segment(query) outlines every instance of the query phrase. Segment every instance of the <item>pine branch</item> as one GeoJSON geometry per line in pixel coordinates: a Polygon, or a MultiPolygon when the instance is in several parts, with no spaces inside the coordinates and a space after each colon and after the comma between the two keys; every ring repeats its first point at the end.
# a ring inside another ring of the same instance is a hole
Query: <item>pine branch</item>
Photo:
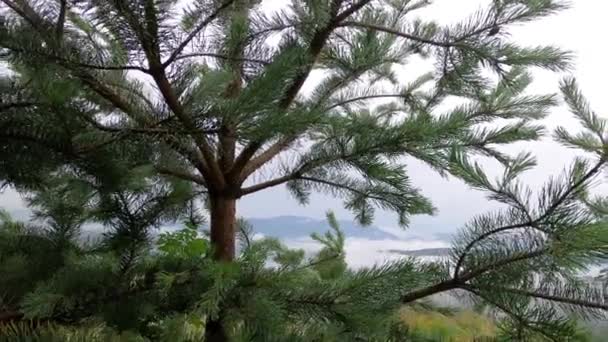
{"type": "Polygon", "coordinates": [[[234,169],[237,170],[242,169],[241,174],[241,178],[245,179],[254,172],[271,160],[280,153],[287,149],[293,141],[293,137],[283,137],[276,143],[268,148],[257,156],[253,158],[247,163],[244,158],[238,159],[235,163],[234,169]]]}
{"type": "Polygon", "coordinates": [[[43,139],[33,134],[28,134],[21,132],[16,133],[12,132],[8,133],[0,132],[0,138],[10,140],[14,140],[26,142],[33,143],[40,146],[44,148],[48,148],[54,151],[65,155],[71,158],[77,158],[76,154],[71,145],[69,141],[65,141],[61,142],[51,141],[43,139]]]}
{"type": "Polygon", "coordinates": [[[263,190],[272,187],[285,183],[298,177],[294,174],[290,174],[285,176],[277,178],[248,187],[241,188],[240,195],[243,196],[263,190]]]}
{"type": "Polygon", "coordinates": [[[329,14],[330,18],[329,23],[316,31],[310,43],[306,52],[307,62],[299,73],[291,82],[291,84],[287,89],[281,100],[279,102],[279,108],[285,110],[289,107],[298,94],[301,88],[308,77],[313,67],[316,58],[318,57],[330,36],[331,32],[335,29],[338,23],[336,18],[339,5],[339,1],[333,0],[331,8],[333,12],[329,14]]]}
{"type": "Polygon", "coordinates": [[[515,255],[509,258],[506,258],[490,264],[488,264],[476,269],[474,269],[456,278],[459,282],[464,283],[473,279],[487,272],[491,271],[495,271],[503,267],[514,263],[531,259],[539,257],[545,255],[550,252],[550,248],[542,248],[526,253],[522,253],[518,255],[515,255]]]}
{"type": "MultiPolygon", "coordinates": [[[[332,4],[332,13],[329,14],[331,18],[326,26],[320,29],[314,34],[307,51],[308,62],[303,69],[292,81],[290,86],[286,91],[279,103],[279,110],[287,110],[296,97],[312,69],[315,61],[321,52],[332,32],[342,21],[362,8],[372,0],[361,0],[351,6],[340,13],[338,13],[340,1],[334,0],[332,4]]],[[[259,168],[258,163],[270,160],[295,140],[298,136],[287,137],[276,143],[263,153],[264,157],[257,160],[252,166],[247,164],[263,144],[263,142],[255,141],[248,144],[239,155],[235,162],[235,171],[240,173],[242,168],[248,168],[248,172],[252,172],[259,168]]]]}
{"type": "Polygon", "coordinates": [[[32,8],[28,3],[22,0],[18,0],[19,6],[16,2],[9,0],[0,0],[16,13],[26,21],[34,28],[43,35],[46,33],[41,27],[44,23],[42,19],[32,8]]]}
{"type": "Polygon", "coordinates": [[[480,298],[499,309],[508,315],[512,318],[518,321],[519,323],[525,325],[529,329],[544,336],[552,341],[557,342],[554,338],[541,329],[529,324],[528,320],[522,317],[506,306],[490,298],[471,286],[466,286],[464,285],[459,288],[467,291],[480,298]]]}
{"type": "Polygon", "coordinates": [[[92,90],[106,100],[132,118],[137,111],[133,108],[129,102],[120,95],[116,93],[107,85],[102,83],[98,80],[88,73],[82,70],[73,71],[77,77],[92,90]]]}
{"type": "MultiPolygon", "coordinates": [[[[149,73],[149,70],[143,67],[134,65],[101,65],[91,64],[80,62],[64,59],[60,57],[51,55],[41,55],[42,57],[57,61],[61,63],[60,65],[68,69],[72,69],[72,66],[88,69],[97,70],[105,70],[126,71],[133,70],[140,71],[145,73],[149,73]]],[[[26,51],[22,52],[30,53],[26,51]]]]}
{"type": "Polygon", "coordinates": [[[20,47],[12,46],[0,42],[0,46],[8,50],[24,54],[38,56],[55,62],[59,65],[69,70],[74,70],[74,67],[96,70],[108,70],[125,71],[134,70],[149,73],[149,70],[143,67],[135,65],[104,65],[85,63],[85,62],[68,59],[63,57],[41,52],[42,51],[30,50],[24,49],[20,47]]]}
{"type": "Polygon", "coordinates": [[[374,195],[346,185],[322,179],[312,177],[304,176],[300,176],[295,179],[297,179],[327,185],[331,187],[342,189],[365,197],[366,198],[389,203],[397,207],[401,205],[397,203],[392,203],[392,202],[383,197],[374,195]]]}
{"type": "Polygon", "coordinates": [[[387,98],[406,98],[410,95],[406,94],[379,94],[375,95],[366,95],[352,98],[341,101],[330,106],[326,108],[326,110],[330,110],[338,107],[342,107],[350,103],[355,102],[368,100],[372,99],[387,98]]]}
{"type": "Polygon", "coordinates": [[[207,168],[204,162],[204,158],[201,153],[199,149],[195,148],[191,148],[185,145],[173,135],[167,135],[166,140],[167,144],[180,155],[190,162],[204,177],[206,176],[207,168]]]}
{"type": "Polygon", "coordinates": [[[296,272],[304,269],[316,267],[315,266],[323,264],[327,262],[333,261],[342,256],[342,254],[334,254],[327,257],[313,260],[303,265],[301,265],[293,269],[289,269],[291,270],[289,271],[296,272]]]}
{"type": "Polygon", "coordinates": [[[367,29],[374,30],[387,33],[413,41],[430,45],[444,48],[448,48],[457,46],[461,46],[454,43],[438,41],[417,36],[396,30],[391,28],[373,24],[369,23],[365,23],[352,21],[346,21],[340,24],[341,27],[355,27],[367,29]]]}
{"type": "Polygon", "coordinates": [[[602,168],[608,160],[606,157],[602,157],[595,166],[591,169],[582,177],[576,182],[570,186],[570,188],[561,195],[545,212],[538,220],[539,222],[544,220],[553,214],[554,211],[570,196],[591,180],[591,178],[601,171],[602,168]]]}
{"type": "Polygon", "coordinates": [[[562,297],[561,296],[551,295],[533,291],[529,291],[515,288],[510,288],[498,286],[494,287],[493,285],[492,291],[502,291],[526,297],[530,298],[534,298],[560,303],[568,304],[583,307],[599,309],[603,310],[608,311],[608,304],[601,303],[578,299],[562,297]]]}
{"type": "Polygon", "coordinates": [[[179,60],[191,58],[196,57],[211,57],[215,58],[229,61],[244,62],[264,65],[268,65],[272,62],[266,60],[244,57],[232,57],[216,53],[207,52],[207,53],[202,52],[200,53],[190,53],[181,55],[174,60],[179,60]]]}
{"type": "Polygon", "coordinates": [[[167,167],[161,166],[155,166],[155,168],[159,173],[163,175],[170,176],[185,180],[190,181],[203,186],[206,186],[205,179],[198,175],[188,172],[181,170],[172,169],[167,167]]]}
{"type": "MultiPolygon", "coordinates": [[[[173,90],[163,70],[158,68],[154,70],[151,70],[151,74],[155,81],[160,91],[168,105],[176,116],[189,131],[196,132],[199,130],[191,119],[185,112],[173,90]]],[[[204,159],[204,174],[210,178],[210,183],[222,187],[226,183],[218,163],[213,154],[211,147],[207,141],[206,138],[199,134],[193,133],[189,135],[196,141],[198,147],[201,152],[204,159]]]]}
{"type": "Polygon", "coordinates": [[[198,134],[209,135],[218,134],[220,130],[214,129],[210,129],[191,131],[175,129],[166,129],[153,127],[159,125],[153,125],[150,127],[116,127],[106,126],[96,121],[96,120],[87,118],[87,122],[91,123],[96,129],[106,132],[124,134],[136,133],[140,134],[163,135],[169,134],[173,135],[182,133],[187,134],[198,134]]]}
{"type": "MultiPolygon", "coordinates": [[[[132,114],[135,112],[128,103],[122,99],[119,95],[114,93],[111,89],[94,78],[83,70],[74,70],[69,68],[69,62],[63,59],[61,65],[74,72],[76,76],[93,90],[121,110],[128,114],[132,114]]],[[[40,32],[43,37],[45,37],[44,22],[33,9],[26,4],[22,4],[24,9],[22,10],[8,0],[1,0],[4,2],[16,12],[24,19],[29,21],[36,30],[40,32]]],[[[47,43],[53,43],[47,40],[47,43]]]]}
{"type": "Polygon", "coordinates": [[[248,35],[247,40],[251,41],[261,36],[271,32],[281,31],[286,29],[298,27],[294,24],[281,24],[275,26],[266,28],[258,31],[252,32],[252,33],[248,35]]]}
{"type": "Polygon", "coordinates": [[[496,271],[505,266],[518,262],[538,257],[546,254],[550,249],[545,248],[534,251],[528,253],[524,253],[492,263],[471,271],[457,278],[453,278],[405,294],[399,299],[404,303],[409,303],[439,293],[465,287],[467,282],[474,279],[479,276],[491,271],[496,271]]]}
{"type": "Polygon", "coordinates": [[[426,298],[435,294],[444,292],[452,290],[458,288],[458,282],[453,279],[445,281],[426,287],[410,292],[401,296],[400,301],[406,304],[424,298],[426,298]]]}
{"type": "MultiPolygon", "coordinates": [[[[220,188],[225,185],[225,179],[206,137],[202,135],[190,116],[185,111],[166,74],[166,66],[160,61],[161,55],[157,36],[150,37],[150,34],[155,34],[158,32],[148,32],[149,34],[141,37],[142,43],[150,69],[149,71],[166,103],[178,119],[188,131],[195,132],[189,134],[196,143],[197,147],[202,154],[203,160],[200,166],[204,169],[203,176],[209,179],[209,184],[220,188]]],[[[231,1],[214,12],[217,17],[222,8],[227,7],[231,1]]]]}
{"type": "MultiPolygon", "coordinates": [[[[303,172],[305,172],[319,165],[318,161],[311,161],[302,165],[296,170],[284,176],[254,185],[253,186],[241,189],[241,193],[244,195],[256,192],[285,183],[291,180],[299,178],[303,172]]],[[[288,142],[288,138],[281,142],[277,143],[263,153],[257,158],[253,160],[246,166],[243,178],[245,178],[252,173],[258,168],[264,165],[268,161],[272,159],[276,154],[280,153],[280,149],[285,148],[288,142]]]]}
{"type": "Polygon", "coordinates": [[[530,227],[540,231],[550,236],[553,234],[540,227],[543,221],[549,217],[569,198],[573,193],[577,191],[599,172],[606,162],[606,160],[602,158],[599,162],[582,177],[578,181],[573,184],[558,198],[552,204],[544,213],[532,221],[500,227],[489,231],[481,235],[468,243],[464,248],[455,266],[454,277],[457,278],[463,263],[469,252],[480,242],[492,236],[506,231],[530,227]]]}
{"type": "Polygon", "coordinates": [[[357,12],[367,5],[367,4],[371,3],[372,0],[359,0],[351,5],[351,6],[347,8],[336,16],[335,21],[339,23],[346,19],[353,14],[357,12]]]}
{"type": "MultiPolygon", "coordinates": [[[[274,186],[279,185],[288,181],[299,178],[303,173],[323,165],[340,159],[345,160],[351,159],[371,152],[374,148],[379,146],[374,145],[368,149],[356,153],[336,155],[334,158],[319,158],[308,161],[299,166],[289,174],[248,188],[243,188],[243,194],[255,192],[274,186]]],[[[243,172],[243,178],[245,178],[264,165],[278,154],[285,150],[293,141],[293,137],[287,136],[272,145],[265,151],[255,158],[250,161],[246,166],[243,172]]]]}
{"type": "Polygon", "coordinates": [[[217,18],[221,13],[223,11],[229,7],[236,0],[228,0],[223,3],[209,15],[198,24],[188,35],[177,47],[171,54],[166,61],[162,63],[162,67],[165,68],[172,64],[186,47],[206,26],[217,18]]]}
{"type": "Polygon", "coordinates": [[[67,0],[59,0],[60,4],[60,10],[56,26],[55,32],[57,41],[61,41],[63,34],[64,28],[67,9],[67,0]]]}
{"type": "Polygon", "coordinates": [[[459,279],[459,273],[465,260],[472,248],[480,242],[494,235],[508,231],[525,228],[527,227],[531,227],[545,234],[550,234],[547,231],[537,226],[535,222],[526,222],[524,223],[504,226],[489,231],[481,235],[468,243],[463,250],[462,253],[455,266],[454,277],[459,279]]]}
{"type": "MultiPolygon", "coordinates": [[[[144,50],[150,68],[146,72],[151,75],[159,89],[168,106],[173,112],[180,122],[185,126],[188,131],[193,133],[188,134],[193,138],[202,154],[203,159],[197,161],[196,165],[200,168],[203,175],[212,179],[214,184],[223,184],[223,177],[215,160],[206,139],[201,133],[189,116],[185,112],[174,91],[165,73],[165,68],[160,61],[160,49],[155,24],[147,27],[148,31],[144,33],[144,28],[140,26],[137,20],[133,18],[132,13],[125,12],[123,7],[119,6],[116,9],[127,21],[132,28],[136,33],[144,50]]],[[[146,15],[151,17],[150,19],[156,21],[157,19],[153,8],[146,7],[146,15]]]]}

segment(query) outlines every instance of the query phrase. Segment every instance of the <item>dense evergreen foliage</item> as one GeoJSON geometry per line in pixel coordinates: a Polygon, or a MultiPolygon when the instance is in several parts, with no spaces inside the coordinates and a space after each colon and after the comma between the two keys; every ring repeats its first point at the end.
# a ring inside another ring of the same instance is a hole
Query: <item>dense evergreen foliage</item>
{"type": "Polygon", "coordinates": [[[509,40],[509,27],[544,17],[564,8],[563,2],[548,0],[497,0],[458,24],[445,26],[413,17],[428,1],[394,0],[293,0],[285,11],[265,12],[259,1],[81,0],[1,0],[0,55],[7,68],[0,76],[0,180],[24,193],[35,212],[35,222],[19,223],[2,216],[0,263],[0,323],[7,338],[95,340],[318,341],[404,341],[413,338],[396,316],[403,305],[417,307],[434,294],[453,290],[502,313],[500,331],[506,340],[564,340],[579,335],[572,317],[602,317],[608,308],[603,292],[577,279],[579,273],[605,255],[608,242],[605,218],[607,200],[590,196],[591,187],[605,168],[608,156],[606,122],[591,111],[572,79],[563,80],[561,92],[584,128],[580,133],[558,128],[557,141],[588,153],[535,193],[520,182],[521,174],[535,166],[532,154],[503,154],[500,145],[539,139],[544,129],[538,122],[559,99],[555,94],[531,95],[525,90],[532,81],[527,69],[533,66],[561,72],[569,67],[570,54],[550,46],[522,47],[509,40]],[[474,218],[456,238],[450,259],[436,264],[407,259],[360,270],[349,270],[344,263],[344,238],[333,216],[328,217],[333,231],[314,238],[325,247],[313,257],[271,239],[253,240],[245,222],[237,221],[236,199],[283,183],[304,204],[315,191],[339,196],[362,224],[370,224],[377,208],[395,213],[405,227],[410,215],[434,213],[433,206],[409,180],[404,157],[418,158],[443,175],[453,175],[505,205],[504,210],[474,218]],[[435,61],[436,70],[405,83],[399,72],[414,55],[435,61]],[[497,160],[505,172],[493,181],[474,160],[479,156],[497,160]],[[100,223],[106,231],[100,241],[81,241],[82,226],[88,223],[100,223]],[[154,229],[175,221],[185,222],[183,230],[154,237],[154,229]],[[304,86],[317,71],[324,75],[308,92],[304,86]],[[209,226],[207,237],[198,229],[209,226]]]}

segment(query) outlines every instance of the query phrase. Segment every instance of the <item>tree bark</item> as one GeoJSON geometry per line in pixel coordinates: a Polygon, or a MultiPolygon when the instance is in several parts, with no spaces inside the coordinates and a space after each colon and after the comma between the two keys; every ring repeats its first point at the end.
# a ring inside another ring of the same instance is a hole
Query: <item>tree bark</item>
{"type": "Polygon", "coordinates": [[[213,258],[218,261],[230,262],[234,260],[235,256],[235,236],[236,214],[236,199],[224,197],[216,197],[212,196],[210,199],[211,209],[210,211],[211,217],[210,229],[211,241],[214,251],[213,258]]]}
{"type": "MultiPolygon", "coordinates": [[[[235,256],[235,237],[236,215],[236,199],[228,197],[216,196],[212,195],[210,199],[210,210],[211,218],[210,229],[211,241],[213,248],[213,256],[214,260],[222,262],[230,262],[234,260],[235,256]]],[[[222,322],[221,313],[219,318],[212,320],[208,320],[206,324],[205,339],[206,342],[225,342],[229,340],[222,322]]]]}

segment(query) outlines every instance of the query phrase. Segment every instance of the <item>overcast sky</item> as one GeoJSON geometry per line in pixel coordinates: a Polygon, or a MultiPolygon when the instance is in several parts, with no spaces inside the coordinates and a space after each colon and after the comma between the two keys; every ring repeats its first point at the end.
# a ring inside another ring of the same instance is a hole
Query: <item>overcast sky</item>
{"type": "MultiPolygon", "coordinates": [[[[596,111],[602,116],[608,115],[608,101],[602,101],[606,95],[605,83],[608,78],[608,71],[606,64],[608,49],[604,40],[604,34],[608,33],[608,24],[605,18],[608,8],[608,2],[588,0],[573,0],[572,8],[555,16],[511,30],[513,39],[523,45],[553,44],[570,50],[576,53],[575,68],[572,73],[577,78],[582,89],[596,111]]],[[[470,190],[460,182],[452,179],[443,179],[428,168],[413,160],[408,165],[409,172],[415,184],[422,189],[424,194],[431,198],[438,209],[438,214],[434,217],[418,217],[412,220],[411,229],[424,231],[428,227],[435,227],[452,231],[460,226],[473,215],[484,212],[492,207],[479,192],[470,190]]],[[[263,217],[283,215],[297,215],[322,217],[327,210],[334,210],[340,218],[350,218],[351,214],[341,208],[341,201],[321,196],[314,196],[308,206],[304,207],[296,203],[282,187],[249,196],[239,202],[238,207],[239,214],[246,217],[263,217]]],[[[560,147],[549,141],[535,143],[519,144],[509,149],[513,151],[524,148],[533,152],[537,155],[539,162],[538,168],[527,175],[526,181],[532,184],[540,184],[548,175],[560,172],[572,159],[575,153],[560,147]]],[[[434,19],[441,24],[460,20],[490,0],[435,0],[432,6],[417,13],[425,19],[434,19]]],[[[534,71],[535,81],[530,90],[534,93],[547,93],[556,92],[559,79],[564,76],[543,71],[534,71]]],[[[546,121],[549,126],[563,125],[576,130],[576,124],[563,106],[556,108],[546,121]]],[[[14,192],[7,190],[0,197],[0,206],[12,211],[22,208],[22,202],[14,192]]],[[[395,217],[378,212],[376,224],[385,228],[396,227],[395,217]]],[[[286,1],[280,0],[265,0],[265,7],[276,8],[286,1]]],[[[420,68],[414,72],[419,75],[424,72],[424,64],[420,64],[420,68]]]]}
{"type": "MultiPolygon", "coordinates": [[[[578,80],[583,91],[599,114],[608,113],[608,101],[602,101],[606,95],[605,81],[608,77],[608,71],[606,64],[608,49],[604,43],[599,43],[598,37],[608,32],[608,24],[605,19],[608,2],[587,0],[576,0],[571,9],[552,17],[511,30],[513,40],[523,45],[553,44],[573,51],[576,55],[575,68],[572,73],[578,80]]],[[[492,207],[479,192],[468,189],[462,182],[452,179],[443,179],[421,163],[412,160],[408,165],[409,172],[413,180],[434,203],[439,210],[435,217],[418,217],[412,220],[411,229],[425,229],[430,226],[452,230],[461,225],[471,217],[492,207]]],[[[327,209],[332,209],[341,217],[350,217],[350,213],[342,209],[340,200],[316,195],[309,205],[304,207],[297,204],[283,188],[275,188],[243,199],[239,204],[240,214],[246,216],[270,216],[291,214],[320,217],[327,209]]],[[[549,174],[559,173],[577,153],[561,147],[548,140],[536,143],[518,144],[508,149],[514,151],[527,148],[538,156],[539,168],[526,174],[526,181],[533,185],[542,184],[549,174]]],[[[435,0],[433,5],[417,13],[425,19],[434,19],[440,23],[446,23],[458,21],[491,1],[485,0],[435,0]]],[[[529,91],[533,93],[548,93],[557,92],[559,79],[564,76],[545,71],[534,71],[535,80],[529,91]]],[[[549,127],[562,125],[577,130],[577,125],[565,108],[562,106],[554,109],[552,114],[545,121],[549,127]]],[[[376,224],[385,227],[396,227],[394,216],[377,213],[376,224]]],[[[282,0],[266,0],[268,6],[278,6],[282,0]]],[[[428,70],[416,70],[417,75],[428,70]]]]}

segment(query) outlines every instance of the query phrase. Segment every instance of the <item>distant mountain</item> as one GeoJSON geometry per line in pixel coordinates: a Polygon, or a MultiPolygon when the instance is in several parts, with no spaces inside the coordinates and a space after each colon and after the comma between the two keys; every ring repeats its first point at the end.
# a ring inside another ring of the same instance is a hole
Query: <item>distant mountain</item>
{"type": "MultiPolygon", "coordinates": [[[[325,220],[306,217],[294,216],[278,216],[267,218],[248,218],[247,220],[253,227],[254,232],[268,236],[284,239],[290,239],[307,237],[316,232],[321,234],[331,229],[325,220]]],[[[390,233],[373,226],[363,227],[351,221],[340,220],[339,224],[346,237],[355,238],[363,238],[372,240],[399,239],[396,235],[390,233]]]]}
{"type": "MultiPolygon", "coordinates": [[[[274,237],[281,239],[290,239],[307,238],[313,233],[322,234],[331,229],[324,218],[316,218],[286,215],[266,218],[246,218],[246,221],[250,223],[253,227],[254,232],[265,236],[274,237]]],[[[357,238],[373,240],[424,240],[441,241],[448,240],[448,234],[443,234],[433,226],[428,226],[424,225],[415,227],[411,227],[404,231],[399,236],[373,225],[364,227],[352,221],[346,220],[337,221],[347,238],[357,238]]],[[[92,240],[99,238],[102,231],[104,230],[102,226],[98,224],[88,224],[83,227],[82,235],[83,239],[92,240]]],[[[29,220],[31,213],[29,209],[9,211],[13,219],[25,221],[29,220]]],[[[174,223],[163,226],[160,231],[154,229],[151,233],[155,235],[162,231],[170,231],[180,229],[183,227],[181,223],[174,223]]]]}

